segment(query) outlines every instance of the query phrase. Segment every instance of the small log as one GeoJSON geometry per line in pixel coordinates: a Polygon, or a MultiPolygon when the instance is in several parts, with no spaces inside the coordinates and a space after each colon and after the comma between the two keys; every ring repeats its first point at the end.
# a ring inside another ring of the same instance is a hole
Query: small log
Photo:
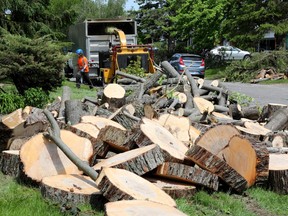
{"type": "Polygon", "coordinates": [[[257,79],[253,79],[249,82],[254,84],[264,81],[269,80],[272,78],[267,77],[269,78],[261,78],[257,79]]]}
{"type": "Polygon", "coordinates": [[[19,177],[22,175],[23,175],[22,166],[23,166],[20,159],[20,155],[19,150],[4,150],[6,151],[2,151],[0,155],[0,170],[1,170],[3,174],[18,178],[19,177]]]}
{"type": "Polygon", "coordinates": [[[116,71],[115,75],[117,75],[128,78],[134,80],[138,82],[144,82],[147,81],[143,78],[130,74],[128,74],[124,72],[117,70],[116,71]]]}
{"type": "Polygon", "coordinates": [[[260,113],[259,108],[256,106],[252,106],[248,107],[242,107],[241,111],[242,113],[242,117],[245,118],[253,120],[255,120],[259,119],[260,113]]]}
{"type": "Polygon", "coordinates": [[[205,149],[198,145],[194,145],[186,152],[186,156],[187,156],[192,160],[199,166],[204,169],[209,171],[215,174],[224,181],[228,185],[233,189],[238,192],[241,193],[247,188],[247,181],[237,172],[224,161],[222,160],[205,149]]]}
{"type": "Polygon", "coordinates": [[[90,123],[96,126],[99,130],[103,128],[108,125],[116,127],[122,130],[126,130],[122,125],[112,120],[109,120],[109,119],[97,116],[85,116],[81,117],[81,123],[90,123]]]}
{"type": "Polygon", "coordinates": [[[110,202],[122,200],[130,200],[134,199],[139,200],[148,200],[154,202],[159,203],[173,207],[176,207],[176,203],[172,198],[159,188],[143,178],[135,174],[125,170],[121,169],[112,168],[104,167],[100,173],[96,181],[96,185],[100,190],[105,198],[109,200],[110,202]]]}
{"type": "Polygon", "coordinates": [[[169,77],[178,78],[180,77],[180,75],[171,64],[167,61],[163,61],[162,63],[161,61],[161,66],[164,70],[165,74],[169,77]]]}
{"type": "Polygon", "coordinates": [[[108,84],[104,89],[102,98],[101,103],[101,104],[108,103],[109,105],[109,109],[111,110],[122,107],[126,102],[125,101],[125,89],[118,84],[115,84],[111,83],[113,84],[108,84]]]}
{"type": "Polygon", "coordinates": [[[65,103],[65,115],[66,123],[68,123],[72,125],[79,123],[82,116],[91,115],[91,112],[92,114],[93,110],[89,110],[88,106],[80,101],[81,100],[66,100],[65,103]]]}
{"type": "Polygon", "coordinates": [[[155,177],[143,177],[147,180],[155,185],[161,189],[173,198],[175,199],[182,198],[189,198],[193,196],[197,191],[196,186],[187,182],[187,183],[167,179],[163,178],[155,177]]]}
{"type": "Polygon", "coordinates": [[[271,130],[267,129],[263,126],[259,124],[260,123],[246,121],[245,123],[244,121],[244,126],[253,134],[257,134],[265,136],[267,134],[271,132],[271,130]]]}
{"type": "Polygon", "coordinates": [[[62,94],[62,96],[59,110],[58,114],[58,118],[64,118],[65,116],[65,102],[66,100],[70,100],[71,95],[71,91],[70,87],[66,86],[63,86],[62,91],[63,89],[62,94]]]}
{"type": "Polygon", "coordinates": [[[229,107],[229,114],[233,119],[238,120],[242,118],[243,116],[241,110],[242,112],[241,107],[239,104],[230,104],[229,107]]]}
{"type": "Polygon", "coordinates": [[[162,164],[165,160],[165,156],[160,147],[155,144],[144,147],[140,148],[139,148],[122,153],[118,154],[107,159],[103,160],[92,167],[96,170],[100,170],[104,167],[109,167],[123,169],[127,170],[134,173],[138,175],[142,175],[156,168],[157,168],[157,166],[162,164]]]}
{"type": "Polygon", "coordinates": [[[199,89],[197,85],[197,83],[190,73],[189,70],[185,69],[184,71],[185,75],[186,75],[191,87],[191,91],[193,92],[191,92],[194,97],[200,97],[200,94],[199,89]]]}
{"type": "Polygon", "coordinates": [[[288,155],[286,154],[270,154],[269,167],[269,177],[268,181],[270,189],[279,194],[288,194],[288,155]]]}
{"type": "Polygon", "coordinates": [[[277,132],[273,132],[267,133],[265,137],[264,138],[265,141],[267,141],[271,142],[272,146],[273,147],[277,147],[279,148],[284,147],[288,147],[288,131],[275,131],[277,132]]]}
{"type": "Polygon", "coordinates": [[[286,128],[288,128],[288,108],[282,108],[278,110],[271,116],[271,118],[264,127],[272,131],[282,130],[286,128]]]}
{"type": "Polygon", "coordinates": [[[222,94],[224,94],[228,95],[230,92],[227,90],[229,89],[217,87],[207,83],[207,82],[204,81],[206,80],[200,79],[198,80],[199,88],[201,89],[205,89],[211,91],[222,92],[222,94]]]}
{"type": "Polygon", "coordinates": [[[213,110],[214,112],[214,106],[211,102],[200,97],[195,97],[194,96],[193,101],[195,105],[199,110],[201,114],[202,114],[206,112],[211,113],[213,110]]]}
{"type": "Polygon", "coordinates": [[[269,103],[267,105],[263,106],[262,111],[260,114],[259,119],[258,117],[258,122],[267,122],[276,111],[282,108],[287,108],[287,105],[283,104],[269,103]]]}
{"type": "Polygon", "coordinates": [[[216,191],[218,190],[218,176],[204,170],[186,165],[177,163],[165,162],[157,168],[155,174],[162,177],[180,181],[187,182],[205,187],[213,190],[216,191]]]}
{"type": "Polygon", "coordinates": [[[177,209],[176,208],[161,204],[146,200],[130,200],[128,201],[124,201],[110,202],[106,204],[105,205],[105,215],[108,216],[122,216],[149,215],[153,215],[178,216],[188,216],[177,209]]]}
{"type": "Polygon", "coordinates": [[[190,109],[194,108],[193,99],[193,97],[191,93],[191,86],[187,83],[185,83],[184,86],[184,92],[187,98],[187,100],[185,104],[185,109],[190,109]]]}

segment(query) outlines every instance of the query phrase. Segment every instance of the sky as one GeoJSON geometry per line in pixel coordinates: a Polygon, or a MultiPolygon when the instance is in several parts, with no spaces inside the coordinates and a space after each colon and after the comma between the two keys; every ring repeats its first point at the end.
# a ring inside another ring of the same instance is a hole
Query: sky
{"type": "Polygon", "coordinates": [[[131,10],[132,6],[136,11],[139,7],[138,4],[134,3],[134,0],[127,0],[125,8],[125,10],[131,10]]]}

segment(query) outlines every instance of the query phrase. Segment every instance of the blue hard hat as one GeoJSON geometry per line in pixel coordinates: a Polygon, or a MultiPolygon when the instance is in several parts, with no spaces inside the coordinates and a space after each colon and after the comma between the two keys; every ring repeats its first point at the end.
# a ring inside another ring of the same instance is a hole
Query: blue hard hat
{"type": "Polygon", "coordinates": [[[76,50],[76,54],[80,55],[78,54],[83,54],[84,53],[82,49],[78,49],[76,50]]]}

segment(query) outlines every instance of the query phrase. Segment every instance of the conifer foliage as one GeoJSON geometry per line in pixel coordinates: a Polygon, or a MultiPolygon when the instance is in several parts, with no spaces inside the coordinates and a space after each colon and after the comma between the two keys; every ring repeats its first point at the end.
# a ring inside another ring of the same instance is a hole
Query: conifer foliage
{"type": "Polygon", "coordinates": [[[41,88],[47,92],[52,90],[55,88],[60,87],[63,79],[63,69],[66,57],[61,52],[62,45],[54,41],[47,37],[38,38],[33,40],[29,38],[17,35],[13,35],[3,30],[2,29],[0,40],[0,79],[10,79],[15,85],[19,93],[23,95],[25,91],[30,88],[41,88]]]}

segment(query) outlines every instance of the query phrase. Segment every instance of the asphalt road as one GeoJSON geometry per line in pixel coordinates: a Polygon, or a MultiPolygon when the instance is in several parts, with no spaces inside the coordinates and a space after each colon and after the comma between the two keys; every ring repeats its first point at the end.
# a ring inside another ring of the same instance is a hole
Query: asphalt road
{"type": "Polygon", "coordinates": [[[235,83],[223,82],[222,84],[227,87],[230,91],[233,91],[241,93],[251,97],[254,98],[253,104],[261,106],[267,105],[269,103],[275,103],[288,105],[288,84],[275,84],[271,85],[255,84],[239,83],[235,83]]]}

